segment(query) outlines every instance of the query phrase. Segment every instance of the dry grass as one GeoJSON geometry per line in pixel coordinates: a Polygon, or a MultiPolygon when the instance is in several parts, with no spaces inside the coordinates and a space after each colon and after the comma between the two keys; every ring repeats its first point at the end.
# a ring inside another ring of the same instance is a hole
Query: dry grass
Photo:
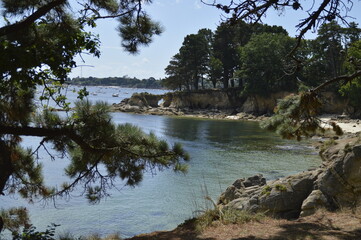
{"type": "Polygon", "coordinates": [[[195,226],[196,220],[190,220],[173,231],[165,232],[158,232],[142,235],[129,239],[130,240],[210,240],[361,240],[361,208],[355,211],[347,210],[336,212],[329,212],[324,210],[320,210],[315,214],[311,216],[297,219],[292,221],[288,220],[264,217],[258,221],[251,221],[247,223],[223,224],[218,221],[216,224],[212,224],[206,228],[200,233],[196,231],[195,226]]]}

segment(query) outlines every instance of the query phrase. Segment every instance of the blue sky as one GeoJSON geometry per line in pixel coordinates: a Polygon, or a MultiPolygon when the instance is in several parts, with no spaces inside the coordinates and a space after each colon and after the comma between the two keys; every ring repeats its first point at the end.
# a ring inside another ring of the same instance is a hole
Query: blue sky
{"type": "MultiPolygon", "coordinates": [[[[80,76],[87,77],[91,76],[96,77],[120,77],[125,75],[142,79],[152,77],[157,79],[165,77],[164,69],[168,64],[172,56],[176,54],[181,46],[184,38],[188,34],[197,33],[198,29],[205,28],[215,30],[221,19],[222,12],[215,8],[204,5],[198,0],[154,0],[152,5],[146,6],[146,10],[154,20],[160,22],[164,29],[162,35],[155,37],[154,41],[147,47],[142,47],[140,53],[136,55],[132,55],[123,51],[120,38],[115,30],[117,23],[113,20],[100,20],[96,29],[96,33],[99,34],[101,42],[101,54],[100,58],[83,55],[84,63],[79,57],[77,60],[77,65],[89,65],[93,67],[86,66],[74,68],[70,76],[70,78],[80,76]]],[[[286,12],[279,15],[273,12],[269,13],[263,20],[263,22],[271,25],[282,25],[289,33],[291,37],[297,34],[295,27],[299,20],[307,16],[303,13],[292,11],[286,12]]],[[[357,19],[349,19],[352,21],[360,22],[361,4],[356,0],[351,13],[350,14],[357,19]]],[[[309,33],[306,37],[311,38],[316,34],[309,33]]]]}

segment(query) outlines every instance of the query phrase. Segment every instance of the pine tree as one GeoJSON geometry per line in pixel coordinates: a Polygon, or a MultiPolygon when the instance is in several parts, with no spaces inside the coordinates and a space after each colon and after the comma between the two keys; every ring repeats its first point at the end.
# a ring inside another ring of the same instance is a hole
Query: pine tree
{"type": "MultiPolygon", "coordinates": [[[[67,195],[77,186],[82,186],[89,201],[96,202],[109,194],[108,190],[113,186],[116,179],[123,179],[127,185],[134,186],[140,182],[145,171],[168,168],[183,172],[187,169],[183,162],[189,157],[178,143],[171,147],[164,141],[159,139],[153,134],[146,134],[137,127],[130,125],[117,125],[113,123],[107,105],[100,102],[93,104],[85,100],[86,92],[83,88],[79,93],[79,101],[75,103],[75,108],[70,110],[66,97],[61,93],[70,70],[76,66],[74,59],[79,54],[86,52],[96,57],[100,55],[98,37],[87,29],[95,27],[97,21],[106,18],[118,19],[119,23],[118,31],[122,39],[122,45],[126,51],[137,52],[141,45],[149,45],[154,35],[159,35],[162,30],[158,23],[152,21],[143,8],[143,4],[150,4],[149,0],[126,1],[106,0],[76,1],[60,0],[27,1],[0,0],[4,20],[0,30],[0,174],[0,194],[5,195],[17,193],[30,201],[38,198],[53,199],[67,195]],[[70,179],[60,187],[45,186],[42,174],[42,165],[34,157],[39,149],[47,143],[52,144],[55,150],[70,157],[71,161],[65,172],[70,179]],[[63,119],[48,107],[40,111],[34,103],[36,88],[43,91],[39,100],[45,101],[52,100],[61,108],[69,113],[63,119]],[[20,144],[23,136],[37,136],[42,138],[39,146],[34,146],[34,149],[23,149],[20,144]],[[106,170],[100,172],[99,167],[106,170]]],[[[0,217],[8,229],[10,225],[0,217]]]]}

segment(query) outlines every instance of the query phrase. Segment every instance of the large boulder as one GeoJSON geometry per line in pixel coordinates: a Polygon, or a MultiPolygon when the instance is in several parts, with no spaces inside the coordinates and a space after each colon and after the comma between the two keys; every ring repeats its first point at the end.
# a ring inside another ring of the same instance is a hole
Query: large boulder
{"type": "Polygon", "coordinates": [[[303,217],[311,215],[315,213],[317,209],[325,207],[329,206],[328,205],[328,200],[324,194],[323,193],[323,192],[317,189],[318,190],[313,190],[309,196],[304,200],[301,207],[301,211],[300,216],[303,217]]]}
{"type": "Polygon", "coordinates": [[[331,149],[323,154],[334,160],[319,177],[316,183],[318,188],[330,199],[332,199],[334,205],[339,206],[352,206],[360,200],[361,194],[361,145],[350,146],[350,145],[346,143],[343,149],[341,147],[338,152],[335,152],[331,149]]]}
{"type": "Polygon", "coordinates": [[[247,179],[239,179],[232,184],[220,197],[218,203],[221,208],[231,208],[239,210],[244,210],[252,212],[260,211],[276,217],[289,218],[296,218],[300,216],[307,216],[314,213],[319,208],[324,208],[333,209],[343,207],[354,207],[361,199],[361,146],[359,137],[349,137],[338,140],[337,144],[330,147],[322,153],[324,164],[316,170],[304,172],[276,180],[266,183],[261,174],[247,179]]]}
{"type": "Polygon", "coordinates": [[[313,189],[313,184],[316,179],[319,172],[311,171],[306,172],[273,181],[266,185],[265,179],[261,175],[257,175],[247,179],[247,180],[242,179],[238,180],[222,194],[219,200],[219,204],[220,204],[227,208],[234,208],[240,210],[244,210],[253,212],[258,211],[265,212],[270,215],[278,217],[291,218],[298,217],[301,211],[301,207],[303,202],[312,191],[313,189]],[[247,185],[247,181],[252,184],[247,185]],[[254,179],[258,179],[255,182],[254,179]]]}

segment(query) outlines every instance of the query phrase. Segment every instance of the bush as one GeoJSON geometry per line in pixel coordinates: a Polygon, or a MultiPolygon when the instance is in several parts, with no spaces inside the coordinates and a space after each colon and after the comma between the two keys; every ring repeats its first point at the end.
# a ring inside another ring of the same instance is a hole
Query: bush
{"type": "Polygon", "coordinates": [[[52,224],[43,232],[38,232],[34,226],[31,226],[27,228],[25,228],[21,234],[14,234],[13,236],[13,240],[55,240],[54,235],[55,237],[55,228],[61,225],[52,224]]]}

